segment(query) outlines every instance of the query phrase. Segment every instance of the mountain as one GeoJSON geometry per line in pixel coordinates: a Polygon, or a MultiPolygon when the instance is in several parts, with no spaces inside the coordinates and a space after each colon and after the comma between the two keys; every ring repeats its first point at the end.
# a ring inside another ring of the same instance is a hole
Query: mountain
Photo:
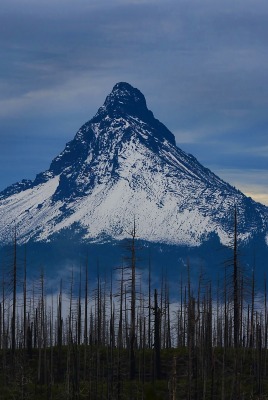
{"type": "Polygon", "coordinates": [[[61,153],[52,162],[48,170],[37,175],[33,181],[24,180],[9,187],[0,193],[0,239],[2,243],[10,240],[10,227],[16,224],[19,243],[30,241],[41,242],[50,241],[67,231],[73,233],[88,242],[106,242],[110,240],[120,240],[129,236],[135,217],[138,238],[149,242],[190,246],[199,246],[213,235],[217,236],[222,244],[229,244],[233,235],[234,207],[237,207],[240,241],[246,243],[256,238],[264,242],[268,243],[268,208],[255,202],[227,183],[199,163],[193,156],[186,153],[176,146],[174,135],[159,121],[147,107],[145,98],[141,92],[127,83],[117,83],[95,116],[83,125],[61,153]]]}

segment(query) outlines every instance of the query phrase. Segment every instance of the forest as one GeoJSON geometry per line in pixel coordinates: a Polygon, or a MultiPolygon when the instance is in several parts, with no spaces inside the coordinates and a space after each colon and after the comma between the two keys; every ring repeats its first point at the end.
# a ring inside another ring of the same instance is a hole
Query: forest
{"type": "Polygon", "coordinates": [[[235,215],[232,256],[223,266],[216,285],[200,271],[199,276],[192,276],[190,261],[183,267],[185,273],[178,274],[177,292],[171,296],[168,278],[164,271],[159,280],[159,285],[154,288],[150,259],[146,271],[140,272],[137,266],[136,228],[134,223],[130,237],[126,243],[126,256],[121,266],[112,269],[109,277],[97,273],[94,279],[89,278],[90,256],[86,257],[78,272],[70,271],[67,290],[60,280],[57,292],[52,291],[41,268],[38,280],[28,279],[26,246],[23,260],[18,259],[16,233],[8,263],[2,262],[2,277],[0,287],[0,398],[4,400],[48,399],[136,400],[163,399],[177,400],[234,399],[268,399],[268,371],[267,354],[268,326],[266,276],[263,280],[263,287],[257,289],[255,279],[255,266],[246,272],[240,264],[237,236],[237,224],[235,215]]]}

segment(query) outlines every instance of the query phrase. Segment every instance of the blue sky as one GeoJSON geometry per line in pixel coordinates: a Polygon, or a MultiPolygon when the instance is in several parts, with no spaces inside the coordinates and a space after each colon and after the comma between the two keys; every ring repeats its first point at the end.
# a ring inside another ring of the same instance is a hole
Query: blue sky
{"type": "Polygon", "coordinates": [[[125,81],[140,89],[146,98],[148,107],[175,135],[178,146],[187,152],[191,153],[203,164],[222,178],[257,200],[268,205],[268,24],[268,0],[132,0],[45,0],[2,0],[0,14],[0,44],[1,52],[0,75],[0,190],[24,178],[33,179],[36,174],[48,168],[51,161],[64,147],[83,123],[92,118],[116,82],[125,81]]]}

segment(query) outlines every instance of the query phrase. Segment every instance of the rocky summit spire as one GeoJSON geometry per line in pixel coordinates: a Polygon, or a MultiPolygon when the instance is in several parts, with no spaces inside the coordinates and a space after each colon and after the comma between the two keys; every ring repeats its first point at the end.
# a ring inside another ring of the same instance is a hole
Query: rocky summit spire
{"type": "Polygon", "coordinates": [[[154,117],[153,112],[148,109],[144,95],[136,88],[125,82],[118,82],[113,88],[111,92],[107,97],[102,107],[100,107],[97,113],[90,123],[99,123],[108,118],[110,121],[116,119],[132,117],[150,126],[153,130],[156,137],[161,140],[167,140],[176,146],[176,144],[174,135],[158,120],[154,117]]]}
{"type": "Polygon", "coordinates": [[[143,118],[149,116],[151,119],[153,115],[151,111],[149,111],[147,107],[145,98],[143,94],[137,89],[133,87],[129,84],[125,82],[119,82],[114,86],[112,91],[107,97],[103,106],[100,110],[108,112],[111,116],[126,114],[139,116],[143,118]]]}

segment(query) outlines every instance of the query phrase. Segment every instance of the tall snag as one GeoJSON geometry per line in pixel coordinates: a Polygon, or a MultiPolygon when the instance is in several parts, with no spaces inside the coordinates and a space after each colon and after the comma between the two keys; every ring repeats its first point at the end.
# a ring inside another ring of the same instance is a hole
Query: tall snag
{"type": "Polygon", "coordinates": [[[134,379],[135,377],[136,364],[135,361],[135,350],[134,352],[136,337],[135,325],[136,309],[136,252],[135,243],[136,235],[136,231],[135,218],[134,223],[133,229],[131,233],[132,238],[131,241],[131,316],[130,339],[130,379],[134,379]]]}
{"type": "Polygon", "coordinates": [[[11,326],[12,334],[11,332],[12,338],[12,342],[11,344],[13,357],[15,355],[16,343],[16,306],[17,292],[16,294],[17,286],[17,237],[16,228],[15,226],[14,246],[14,250],[13,269],[13,275],[12,279],[13,283],[13,298],[12,319],[11,326]]]}
{"type": "Polygon", "coordinates": [[[135,349],[136,347],[136,236],[136,228],[135,217],[134,219],[133,228],[131,232],[127,233],[132,237],[127,241],[126,248],[130,255],[131,256],[126,257],[128,263],[129,275],[129,288],[128,293],[130,293],[130,326],[128,330],[128,315],[127,308],[128,310],[126,294],[125,292],[125,320],[126,338],[129,351],[129,376],[130,380],[134,380],[136,371],[135,349]]]}
{"type": "Polygon", "coordinates": [[[160,329],[160,319],[161,311],[158,306],[157,291],[155,288],[154,295],[154,306],[153,310],[154,314],[154,361],[155,378],[158,380],[161,379],[161,361],[160,354],[161,350],[160,329]]]}
{"type": "Polygon", "coordinates": [[[237,347],[239,343],[239,329],[240,325],[239,321],[240,315],[239,307],[238,278],[238,269],[237,248],[237,210],[235,206],[234,221],[234,237],[233,258],[233,292],[234,322],[233,326],[234,328],[233,332],[234,334],[234,347],[237,347]]]}

